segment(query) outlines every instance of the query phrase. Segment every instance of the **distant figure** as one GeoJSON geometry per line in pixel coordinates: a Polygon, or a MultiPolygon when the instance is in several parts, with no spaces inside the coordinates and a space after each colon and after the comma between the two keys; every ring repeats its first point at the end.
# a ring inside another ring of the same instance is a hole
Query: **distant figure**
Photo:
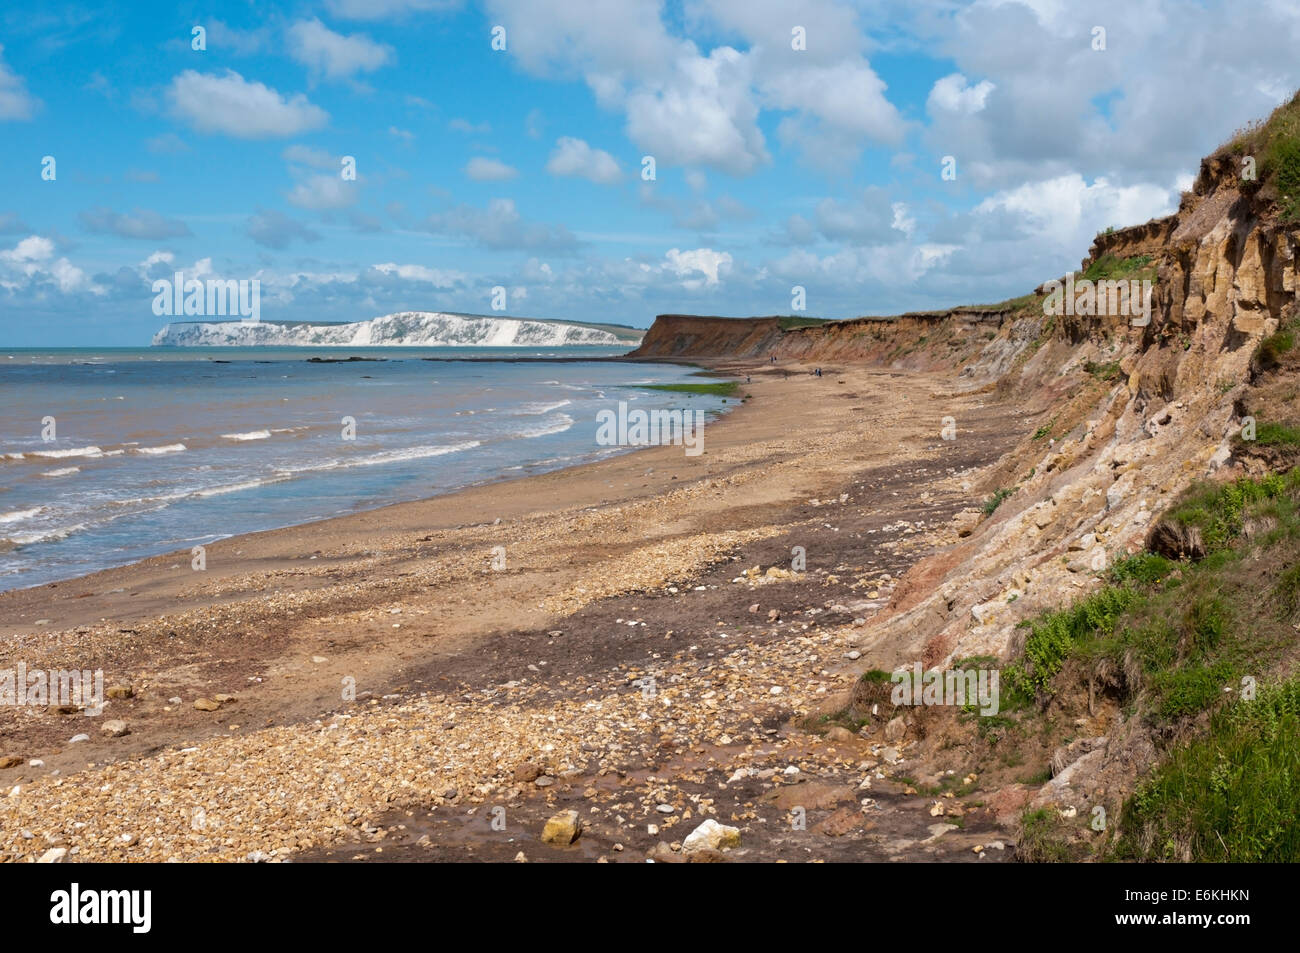
{"type": "Polygon", "coordinates": [[[775,364],[776,362],[776,358],[774,354],[772,354],[771,357],[771,363],[775,364]]]}
{"type": "Polygon", "coordinates": [[[750,383],[750,377],[748,374],[746,378],[746,384],[750,383]]]}

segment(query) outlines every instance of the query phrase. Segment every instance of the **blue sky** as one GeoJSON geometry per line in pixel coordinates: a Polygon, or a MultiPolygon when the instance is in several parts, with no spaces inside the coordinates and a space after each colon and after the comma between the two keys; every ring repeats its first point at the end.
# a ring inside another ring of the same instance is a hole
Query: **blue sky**
{"type": "Polygon", "coordinates": [[[172,275],[261,280],[263,319],[359,320],[405,309],[489,313],[492,288],[507,288],[509,314],[645,325],[665,310],[737,315],[791,312],[791,288],[806,288],[808,315],[844,317],[1010,298],[1077,265],[1096,231],[1173,212],[1202,155],[1300,87],[1300,9],[1292,2],[981,0],[975,3],[734,0],[325,0],[308,3],[10,5],[0,18],[0,240],[0,345],[144,345],[163,322],[152,313],[152,280],[172,275]],[[356,181],[341,178],[343,156],[356,159],[356,181]],[[955,181],[939,176],[945,155],[956,159],[955,181]],[[656,179],[642,178],[643,156],[655,157],[656,179]],[[55,179],[41,179],[43,157],[55,158],[55,179]],[[194,27],[204,27],[206,50],[193,50],[194,27]],[[503,28],[506,50],[492,49],[494,27],[503,28]]]}

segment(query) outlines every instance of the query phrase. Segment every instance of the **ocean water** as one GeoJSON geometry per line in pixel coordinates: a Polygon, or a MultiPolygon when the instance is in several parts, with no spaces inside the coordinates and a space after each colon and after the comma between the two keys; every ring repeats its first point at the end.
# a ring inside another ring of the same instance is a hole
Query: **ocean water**
{"type": "Polygon", "coordinates": [[[688,367],[591,361],[626,349],[574,348],[121,349],[0,350],[0,590],[37,585],[246,532],[269,529],[431,495],[486,481],[568,466],[621,452],[596,443],[597,413],[624,400],[639,408],[725,409],[721,399],[644,389],[643,385],[695,381],[688,367]],[[382,360],[312,364],[312,356],[336,361],[353,355],[382,360]],[[355,421],[355,439],[344,439],[345,417],[355,421]],[[45,418],[53,418],[55,440],[44,440],[45,418]],[[447,357],[489,360],[429,361],[447,357]]]}

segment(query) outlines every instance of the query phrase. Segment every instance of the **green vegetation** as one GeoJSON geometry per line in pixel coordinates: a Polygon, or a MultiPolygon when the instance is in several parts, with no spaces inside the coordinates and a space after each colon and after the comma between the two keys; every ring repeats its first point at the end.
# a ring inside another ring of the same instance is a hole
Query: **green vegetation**
{"type": "Polygon", "coordinates": [[[1017,847],[1017,857],[1025,861],[1035,863],[1065,863],[1079,860],[1081,851],[1070,844],[1071,827],[1051,807],[1025,812],[1022,818],[1022,831],[1017,847]]]}
{"type": "Polygon", "coordinates": [[[1240,537],[1248,511],[1284,523],[1294,530],[1297,526],[1296,507],[1293,496],[1300,487],[1300,468],[1285,475],[1271,474],[1257,480],[1244,477],[1226,484],[1200,484],[1193,486],[1163,518],[1179,527],[1192,528],[1199,531],[1208,555],[1223,550],[1240,537]]]}
{"type": "Polygon", "coordinates": [[[1255,355],[1257,364],[1264,369],[1271,369],[1281,363],[1281,356],[1293,349],[1295,343],[1294,336],[1290,330],[1283,329],[1263,339],[1258,346],[1255,355]]]}
{"type": "Polygon", "coordinates": [[[1132,587],[1105,587],[1068,608],[1050,612],[1021,624],[1032,630],[1026,640],[1023,656],[1006,668],[1003,678],[1009,690],[1013,707],[1018,703],[1022,705],[1047,689],[1069,655],[1081,646],[1112,634],[1123,612],[1136,601],[1137,593],[1132,587]]]}
{"type": "MultiPolygon", "coordinates": [[[[1257,182],[1253,184],[1248,181],[1242,183],[1244,187],[1263,190],[1266,197],[1276,200],[1285,222],[1300,219],[1300,93],[1277,108],[1266,121],[1252,124],[1239,131],[1219,153],[1233,156],[1236,163],[1248,156],[1257,159],[1257,182]]],[[[1238,174],[1243,170],[1239,165],[1238,174]]]]}
{"type": "Polygon", "coordinates": [[[1088,360],[1084,365],[1084,371],[1098,381],[1110,382],[1116,380],[1120,374],[1119,362],[1110,362],[1099,364],[1088,360]]]}
{"type": "Polygon", "coordinates": [[[976,312],[988,312],[1009,310],[1014,311],[1021,311],[1038,307],[1039,297],[1034,291],[1030,293],[996,303],[976,305],[961,308],[958,310],[976,312]]]}
{"type": "Polygon", "coordinates": [[[1141,784],[1125,806],[1125,828],[1117,849],[1119,859],[1224,862],[1285,862],[1300,859],[1300,826],[1295,823],[1300,803],[1300,679],[1293,678],[1275,686],[1261,686],[1254,701],[1240,701],[1213,714],[1207,735],[1177,748],[1146,783],[1141,784]]]}
{"type": "MultiPolygon", "coordinates": [[[[1022,733],[1051,728],[1031,705],[1086,684],[1121,703],[1129,717],[1145,720],[1155,736],[1178,740],[1128,799],[1114,841],[1107,841],[1107,855],[1122,860],[1267,861],[1300,859],[1300,722],[1300,677],[1260,686],[1253,700],[1242,687],[1265,679],[1293,650],[1300,614],[1300,467],[1289,472],[1192,487],[1161,519],[1177,530],[1199,532],[1206,556],[1197,562],[1175,561],[1151,552],[1118,559],[1104,576],[1105,586],[1068,607],[1027,620],[1023,653],[1003,669],[1002,711],[1022,733]]],[[[1041,861],[1075,859],[1101,843],[1078,824],[1068,824],[1051,810],[1025,813],[1021,857],[1041,861]]]]}
{"type": "Polygon", "coordinates": [[[1293,135],[1274,139],[1265,153],[1263,163],[1264,170],[1272,179],[1278,194],[1285,221],[1293,221],[1300,218],[1300,138],[1293,135]]]}
{"type": "Polygon", "coordinates": [[[1037,429],[1032,437],[1034,441],[1041,439],[1050,435],[1056,423],[1056,418],[1054,418],[1046,424],[1041,426],[1037,429]]]}
{"type": "Polygon", "coordinates": [[[779,326],[782,330],[789,330],[806,327],[824,325],[822,324],[831,323],[831,319],[827,319],[810,317],[786,316],[778,318],[779,326]]]}
{"type": "Polygon", "coordinates": [[[684,393],[694,395],[703,395],[725,397],[734,396],[741,383],[737,381],[724,381],[704,384],[683,383],[652,385],[628,385],[641,389],[684,393]]]}
{"type": "Polygon", "coordinates": [[[1156,277],[1156,270],[1149,255],[1144,255],[1120,258],[1110,254],[1106,254],[1091,263],[1081,276],[1090,280],[1148,279],[1154,281],[1156,277]]]}
{"type": "Polygon", "coordinates": [[[982,512],[986,515],[991,515],[1005,499],[1015,492],[1015,488],[1000,488],[985,502],[981,508],[982,512]]]}
{"type": "Polygon", "coordinates": [[[1262,446],[1300,446],[1300,429],[1275,422],[1265,422],[1257,426],[1255,443],[1262,446]]]}

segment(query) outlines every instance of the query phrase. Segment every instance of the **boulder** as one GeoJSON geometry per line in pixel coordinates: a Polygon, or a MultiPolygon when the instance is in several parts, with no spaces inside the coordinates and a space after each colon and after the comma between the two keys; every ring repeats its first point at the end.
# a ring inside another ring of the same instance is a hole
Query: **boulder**
{"type": "Polygon", "coordinates": [[[582,823],[577,810],[568,810],[557,813],[546,822],[540,839],[545,843],[561,846],[568,846],[578,839],[582,830],[582,823]]]}
{"type": "Polygon", "coordinates": [[[739,846],[741,841],[741,831],[737,828],[723,825],[711,818],[706,820],[687,836],[682,843],[682,851],[688,854],[701,850],[719,850],[739,846]]]}

